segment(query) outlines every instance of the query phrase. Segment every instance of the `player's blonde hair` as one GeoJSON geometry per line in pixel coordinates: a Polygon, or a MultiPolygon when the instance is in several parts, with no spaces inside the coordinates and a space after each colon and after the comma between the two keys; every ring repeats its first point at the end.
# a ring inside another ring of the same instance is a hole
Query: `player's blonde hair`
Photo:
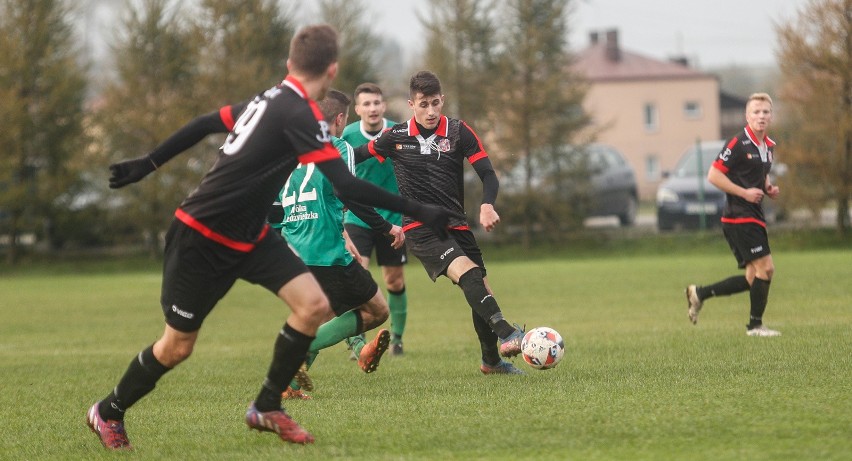
{"type": "Polygon", "coordinates": [[[754,93],[750,95],[747,101],[746,108],[751,101],[763,101],[768,102],[772,107],[773,103],[772,99],[770,95],[764,92],[757,92],[759,93],[754,93]]]}

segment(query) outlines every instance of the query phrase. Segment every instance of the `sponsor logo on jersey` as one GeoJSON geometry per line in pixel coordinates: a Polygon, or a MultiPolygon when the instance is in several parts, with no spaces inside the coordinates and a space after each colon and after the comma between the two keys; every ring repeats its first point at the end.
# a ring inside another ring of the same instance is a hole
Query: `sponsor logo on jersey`
{"type": "Polygon", "coordinates": [[[413,150],[418,149],[418,146],[411,144],[403,144],[397,143],[399,144],[395,144],[395,149],[398,150],[413,150]]]}
{"type": "Polygon", "coordinates": [[[179,308],[175,305],[172,305],[171,310],[178,315],[187,319],[191,319],[194,318],[194,313],[188,312],[183,310],[179,308]]]}
{"type": "Polygon", "coordinates": [[[318,213],[313,211],[309,211],[305,205],[295,204],[289,214],[286,218],[284,222],[287,223],[292,223],[300,221],[311,220],[317,220],[319,217],[318,213]]]}

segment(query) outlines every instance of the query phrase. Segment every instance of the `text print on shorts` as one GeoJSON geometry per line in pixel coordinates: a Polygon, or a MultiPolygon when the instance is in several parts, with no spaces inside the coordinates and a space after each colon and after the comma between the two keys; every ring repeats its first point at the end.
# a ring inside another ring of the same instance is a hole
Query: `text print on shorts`
{"type": "Polygon", "coordinates": [[[453,252],[456,249],[453,247],[444,252],[440,257],[441,260],[444,260],[446,256],[453,252]]]}
{"type": "Polygon", "coordinates": [[[178,315],[187,319],[191,319],[194,318],[194,313],[188,312],[183,310],[179,308],[175,305],[172,305],[171,310],[178,315]]]}

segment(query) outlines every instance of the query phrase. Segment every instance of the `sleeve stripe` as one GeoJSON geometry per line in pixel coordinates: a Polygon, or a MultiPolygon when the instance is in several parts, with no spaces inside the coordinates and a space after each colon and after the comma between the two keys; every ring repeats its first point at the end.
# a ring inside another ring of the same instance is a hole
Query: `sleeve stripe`
{"type": "Polygon", "coordinates": [[[467,158],[471,164],[480,159],[488,156],[485,150],[479,137],[469,125],[465,122],[461,120],[461,123],[476,139],[479,151],[467,158]]]}
{"type": "Polygon", "coordinates": [[[368,144],[368,152],[379,160],[379,162],[383,163],[385,159],[385,157],[381,155],[376,151],[374,146],[375,142],[375,140],[371,140],[368,144]]]}
{"type": "Polygon", "coordinates": [[[219,114],[221,119],[225,126],[229,131],[233,129],[235,122],[234,120],[231,106],[225,106],[219,109],[219,114]]]}
{"type": "Polygon", "coordinates": [[[468,158],[469,163],[473,164],[475,162],[483,158],[489,157],[485,151],[480,151],[480,152],[469,157],[468,158]]]}
{"type": "Polygon", "coordinates": [[[721,159],[717,159],[712,165],[712,166],[720,171],[725,174],[727,174],[729,170],[727,166],[726,167],[721,159]]]}
{"type": "Polygon", "coordinates": [[[298,160],[303,164],[324,162],[336,158],[340,158],[339,152],[331,144],[327,144],[319,149],[299,155],[298,160]]]}

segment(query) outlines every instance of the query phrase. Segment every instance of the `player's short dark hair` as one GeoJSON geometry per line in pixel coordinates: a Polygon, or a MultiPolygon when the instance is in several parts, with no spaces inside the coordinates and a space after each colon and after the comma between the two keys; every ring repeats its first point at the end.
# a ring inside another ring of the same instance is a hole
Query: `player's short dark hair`
{"type": "Polygon", "coordinates": [[[437,76],[433,72],[424,70],[416,73],[411,77],[409,87],[411,100],[415,98],[416,94],[420,93],[425,96],[441,95],[442,91],[440,81],[437,76]]]}
{"type": "Polygon", "coordinates": [[[317,102],[325,120],[330,121],[334,119],[339,114],[348,112],[349,105],[351,101],[349,97],[341,91],[334,89],[329,89],[324,99],[317,102]]]}
{"type": "Polygon", "coordinates": [[[355,99],[362,93],[376,94],[383,97],[383,93],[381,89],[377,84],[369,82],[365,82],[357,86],[355,90],[353,95],[355,99]]]}
{"type": "Polygon", "coordinates": [[[305,26],[295,34],[290,43],[289,60],[293,70],[304,73],[311,77],[321,76],[338,58],[338,34],[332,26],[325,24],[305,26]]]}

